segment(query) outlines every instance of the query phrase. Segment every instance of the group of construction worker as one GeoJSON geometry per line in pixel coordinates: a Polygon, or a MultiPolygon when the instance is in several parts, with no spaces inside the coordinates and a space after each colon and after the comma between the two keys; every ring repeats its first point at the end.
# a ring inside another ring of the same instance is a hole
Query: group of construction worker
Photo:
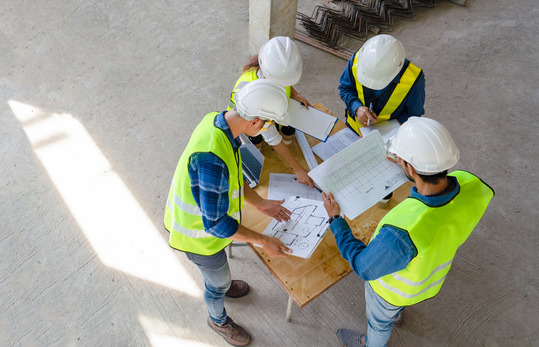
{"type": "MultiPolygon", "coordinates": [[[[335,237],[340,254],[365,283],[367,330],[363,333],[341,328],[336,334],[342,346],[386,346],[394,326],[402,324],[404,308],[433,297],[440,291],[458,248],[468,237],[481,218],[494,194],[492,189],[474,174],[459,170],[447,173],[459,161],[459,150],[447,129],[436,120],[424,117],[425,80],[423,71],[406,58],[404,46],[391,35],[378,35],[368,40],[349,60],[340,79],[340,96],[346,106],[346,125],[360,136],[362,128],[395,118],[401,126],[386,147],[387,158],[397,164],[415,185],[406,199],[389,211],[379,223],[368,245],[355,238],[331,192],[322,193],[331,231],[335,237]]],[[[261,134],[292,169],[301,184],[314,185],[306,170],[291,154],[275,125],[286,126],[291,123],[287,110],[289,97],[309,106],[309,102],[293,87],[300,79],[303,69],[302,58],[296,45],[289,37],[274,37],[263,45],[244,67],[233,89],[227,111],[208,113],[195,129],[180,159],[173,177],[165,210],[164,225],[170,234],[169,243],[172,248],[183,252],[199,269],[204,279],[204,299],[208,312],[207,324],[231,345],[244,346],[251,342],[251,335],[228,316],[225,307],[225,297],[238,298],[250,292],[246,281],[232,280],[225,250],[232,241],[247,242],[261,245],[270,257],[286,257],[292,252],[279,239],[263,235],[260,230],[251,230],[240,223],[245,199],[261,213],[281,221],[289,221],[291,212],[282,205],[284,201],[267,200],[243,182],[239,135],[255,136],[261,134]]]]}

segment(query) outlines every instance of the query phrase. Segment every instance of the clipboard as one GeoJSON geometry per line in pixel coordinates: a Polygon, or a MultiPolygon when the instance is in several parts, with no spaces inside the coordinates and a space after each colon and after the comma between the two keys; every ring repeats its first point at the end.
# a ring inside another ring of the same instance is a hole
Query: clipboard
{"type": "Polygon", "coordinates": [[[312,106],[307,109],[299,102],[293,99],[289,99],[287,112],[290,116],[291,120],[290,126],[323,142],[326,142],[336,123],[339,119],[317,109],[312,106]]]}

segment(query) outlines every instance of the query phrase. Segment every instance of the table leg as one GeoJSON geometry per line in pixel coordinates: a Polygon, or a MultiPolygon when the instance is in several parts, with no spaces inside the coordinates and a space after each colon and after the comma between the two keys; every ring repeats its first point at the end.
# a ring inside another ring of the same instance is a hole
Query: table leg
{"type": "Polygon", "coordinates": [[[286,317],[286,321],[289,322],[290,322],[291,318],[291,314],[293,301],[292,296],[289,295],[287,308],[286,317]]]}

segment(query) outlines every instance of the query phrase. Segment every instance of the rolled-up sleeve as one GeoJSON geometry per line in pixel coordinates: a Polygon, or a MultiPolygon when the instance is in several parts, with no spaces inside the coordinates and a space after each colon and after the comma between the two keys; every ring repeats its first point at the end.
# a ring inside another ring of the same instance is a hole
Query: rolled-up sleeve
{"type": "Polygon", "coordinates": [[[191,189],[194,198],[202,213],[203,224],[206,232],[218,238],[227,238],[235,234],[238,229],[238,221],[228,215],[229,203],[228,190],[229,192],[228,179],[228,170],[225,163],[215,155],[211,153],[196,153],[191,156],[189,167],[189,175],[191,179],[191,189]]]}
{"type": "Polygon", "coordinates": [[[282,140],[282,136],[281,135],[274,124],[273,124],[264,132],[262,132],[262,135],[265,141],[271,146],[275,146],[279,144],[282,140]]]}

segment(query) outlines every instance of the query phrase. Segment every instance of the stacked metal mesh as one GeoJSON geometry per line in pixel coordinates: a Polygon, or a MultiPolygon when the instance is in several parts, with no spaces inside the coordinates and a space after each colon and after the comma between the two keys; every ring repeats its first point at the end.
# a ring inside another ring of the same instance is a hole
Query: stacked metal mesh
{"type": "Polygon", "coordinates": [[[436,0],[340,0],[340,9],[336,10],[323,6],[316,6],[311,17],[305,15],[298,12],[296,17],[300,22],[310,36],[327,46],[337,49],[341,46],[345,35],[352,37],[359,40],[365,40],[370,32],[377,34],[382,31],[391,31],[394,18],[401,18],[408,19],[412,18],[415,8],[420,7],[434,7],[436,0]]]}

